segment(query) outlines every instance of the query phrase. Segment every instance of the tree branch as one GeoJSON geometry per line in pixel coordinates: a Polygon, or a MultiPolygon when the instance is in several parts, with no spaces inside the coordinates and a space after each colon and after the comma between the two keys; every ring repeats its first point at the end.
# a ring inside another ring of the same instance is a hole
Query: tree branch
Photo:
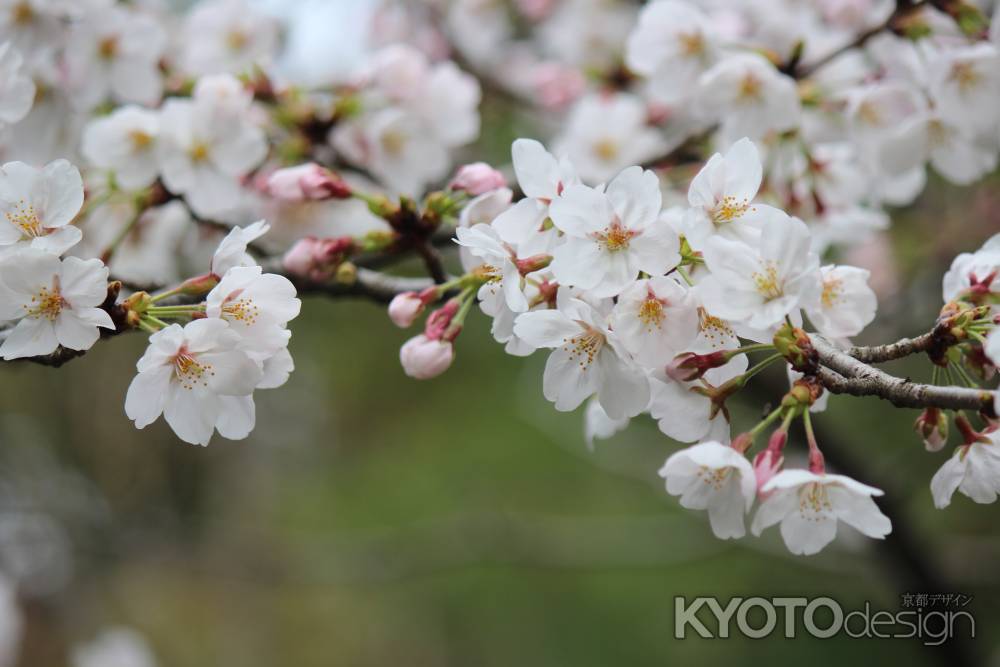
{"type": "Polygon", "coordinates": [[[892,29],[898,21],[906,17],[926,4],[926,0],[897,0],[895,9],[884,22],[861,33],[852,41],[811,63],[803,64],[793,70],[793,78],[798,79],[807,78],[823,67],[849,51],[863,46],[871,39],[884,31],[892,29]]]}
{"type": "Polygon", "coordinates": [[[932,348],[936,341],[936,332],[932,331],[915,338],[903,338],[893,343],[875,346],[855,346],[846,350],[846,354],[864,363],[880,363],[900,359],[915,354],[925,352],[932,348]]]}
{"type": "Polygon", "coordinates": [[[920,408],[929,407],[958,410],[963,409],[993,413],[994,392],[989,390],[949,386],[940,386],[914,383],[906,379],[896,377],[856,359],[847,352],[840,350],[820,336],[813,333],[810,337],[821,366],[816,374],[825,387],[833,393],[860,396],[875,396],[889,401],[898,407],[920,408]]]}

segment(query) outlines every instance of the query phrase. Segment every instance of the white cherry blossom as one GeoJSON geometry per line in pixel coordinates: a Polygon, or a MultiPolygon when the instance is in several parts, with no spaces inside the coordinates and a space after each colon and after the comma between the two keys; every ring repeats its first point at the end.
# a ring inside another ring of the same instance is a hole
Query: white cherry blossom
{"type": "Polygon", "coordinates": [[[687,349],[699,333],[699,319],[698,306],[687,289],[672,277],[660,276],[634,282],[619,295],[611,317],[612,327],[624,345],[641,365],[651,368],[665,365],[678,353],[687,349]]]}
{"type": "Polygon", "coordinates": [[[558,282],[590,291],[596,297],[616,296],[635,280],[639,271],[661,276],[679,263],[679,240],[673,229],[660,221],[661,195],[656,175],[639,167],[630,167],[617,176],[605,189],[576,185],[570,186],[549,208],[554,225],[567,235],[566,241],[554,250],[551,268],[558,282]]]}
{"type": "Polygon", "coordinates": [[[763,229],[758,247],[718,236],[709,239],[704,252],[706,265],[711,273],[698,286],[700,297],[710,312],[725,319],[741,322],[752,328],[765,330],[778,324],[786,317],[803,308],[814,308],[819,302],[822,290],[817,256],[810,251],[810,234],[804,222],[785,216],[774,219],[763,229]]]}
{"type": "Polygon", "coordinates": [[[986,504],[995,502],[1000,488],[1000,432],[995,431],[986,435],[987,442],[975,442],[957,447],[950,458],[937,472],[933,477],[930,484],[935,507],[942,509],[950,505],[951,499],[956,490],[977,503],[986,504]]]}
{"type": "Polygon", "coordinates": [[[702,75],[698,85],[697,102],[699,109],[705,114],[721,123],[723,135],[732,139],[743,137],[760,138],[772,131],[780,132],[794,128],[800,117],[800,107],[795,82],[787,76],[778,72],[773,65],[760,55],[744,53],[725,58],[702,75]]]}
{"type": "Polygon", "coordinates": [[[147,350],[137,364],[138,373],[130,385],[126,396],[125,409],[127,416],[141,429],[156,421],[161,414],[180,439],[191,444],[207,445],[214,431],[228,439],[238,440],[246,437],[254,427],[255,411],[252,393],[263,377],[262,369],[247,353],[239,349],[240,337],[223,319],[207,318],[193,321],[184,326],[173,324],[151,336],[147,350]]]}
{"type": "Polygon", "coordinates": [[[108,285],[108,268],[98,259],[83,260],[75,257],[62,258],[41,250],[26,247],[0,260],[0,320],[18,321],[0,347],[0,352],[5,360],[51,354],[60,346],[74,350],[88,350],[99,338],[99,328],[115,329],[109,313],[97,307],[106,300],[108,285]]]}
{"type": "Polygon", "coordinates": [[[867,283],[871,272],[856,267],[828,265],[821,268],[822,289],[818,303],[806,309],[806,315],[819,332],[834,338],[844,338],[857,335],[874,319],[877,309],[877,296],[867,283]]]}
{"type": "Polygon", "coordinates": [[[0,225],[0,246],[28,246],[59,255],[78,243],[82,237],[81,229],[71,224],[81,209],[84,199],[83,183],[79,170],[66,160],[57,160],[39,169],[20,162],[9,162],[0,169],[0,211],[3,215],[0,225]]]}
{"type": "Polygon", "coordinates": [[[783,470],[770,479],[761,489],[764,499],[757,511],[751,526],[752,533],[759,536],[764,529],[779,523],[782,537],[789,551],[797,555],[811,555],[819,552],[836,538],[838,520],[846,523],[868,537],[882,539],[891,532],[891,522],[879,509],[871,497],[884,495],[881,490],[865,485],[843,475],[814,473],[806,470],[783,470]]]}
{"type": "Polygon", "coordinates": [[[158,113],[135,106],[123,106],[107,116],[90,121],[83,134],[82,153],[93,166],[113,172],[117,185],[126,190],[138,190],[149,186],[156,180],[159,170],[156,153],[156,145],[160,125],[158,113]]]}
{"type": "Polygon", "coordinates": [[[211,266],[211,271],[215,276],[222,277],[235,267],[250,267],[257,266],[257,262],[247,251],[248,245],[264,235],[270,230],[270,226],[265,220],[261,220],[244,227],[234,227],[220,243],[213,256],[211,266]]]}
{"type": "Polygon", "coordinates": [[[643,371],[630,357],[607,324],[607,316],[591,305],[576,298],[565,298],[558,309],[526,312],[517,318],[513,330],[520,338],[537,348],[552,348],[543,377],[543,394],[561,411],[572,411],[594,394],[609,417],[615,419],[639,414],[649,402],[649,384],[643,371]]]}
{"type": "Polygon", "coordinates": [[[240,348],[259,361],[263,361],[286,348],[291,334],[286,328],[289,321],[298,316],[301,306],[294,286],[287,278],[274,274],[264,274],[259,266],[245,267],[238,266],[227,271],[220,282],[206,297],[206,313],[209,318],[220,318],[229,323],[231,329],[241,337],[240,348]]]}
{"type": "Polygon", "coordinates": [[[713,532],[720,539],[740,538],[745,535],[745,515],[750,509],[755,498],[756,486],[754,470],[745,456],[728,446],[715,441],[707,441],[676,452],[668,458],[658,474],[665,479],[667,492],[680,498],[680,504],[687,509],[707,510],[713,532]]]}

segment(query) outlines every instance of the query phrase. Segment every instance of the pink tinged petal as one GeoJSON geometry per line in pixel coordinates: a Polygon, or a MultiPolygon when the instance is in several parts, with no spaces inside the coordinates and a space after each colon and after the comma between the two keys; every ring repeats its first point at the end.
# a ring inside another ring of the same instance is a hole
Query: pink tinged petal
{"type": "Polygon", "coordinates": [[[491,224],[499,236],[504,242],[512,244],[521,244],[540,231],[542,225],[548,213],[547,207],[534,199],[527,198],[520,201],[511,208],[500,214],[491,224]]]}
{"type": "Polygon", "coordinates": [[[870,538],[881,539],[890,533],[892,528],[890,519],[884,515],[870,496],[856,494],[838,486],[828,485],[827,492],[836,514],[839,519],[870,538]]]}
{"type": "Polygon", "coordinates": [[[934,474],[930,486],[935,507],[939,509],[944,509],[950,505],[952,496],[964,479],[966,470],[966,465],[957,452],[934,474]]]}
{"type": "Polygon", "coordinates": [[[746,533],[744,517],[747,509],[742,493],[740,481],[736,479],[735,471],[730,473],[731,477],[726,481],[722,490],[717,493],[708,506],[708,511],[711,527],[715,536],[721,539],[735,539],[742,538],[746,533]]]}
{"type": "Polygon", "coordinates": [[[701,439],[709,429],[709,417],[711,405],[709,399],[690,390],[692,386],[671,382],[663,382],[655,381],[653,385],[650,407],[651,415],[657,420],[660,431],[669,437],[682,442],[691,442],[701,439]]]}
{"type": "Polygon", "coordinates": [[[65,310],[59,314],[54,323],[55,334],[60,345],[66,348],[76,350],[87,350],[95,344],[99,337],[99,328],[87,320],[78,316],[75,312],[65,310]]]}
{"type": "Polygon", "coordinates": [[[601,375],[597,392],[598,399],[608,416],[613,419],[636,416],[648,407],[650,396],[649,382],[643,371],[638,367],[622,359],[606,346],[598,355],[597,363],[601,375]]]}
{"type": "Polygon", "coordinates": [[[287,349],[282,349],[276,354],[268,358],[263,364],[263,374],[261,379],[257,386],[258,389],[271,389],[280,387],[284,385],[293,371],[295,367],[293,359],[290,353],[287,349]]]}
{"type": "Polygon", "coordinates": [[[136,428],[141,429],[155,421],[162,414],[168,393],[173,370],[170,366],[158,366],[144,372],[138,373],[129,386],[125,401],[125,411],[128,418],[134,421],[136,428]]]}
{"type": "Polygon", "coordinates": [[[66,160],[57,160],[44,167],[43,172],[47,186],[48,194],[44,213],[43,226],[48,227],[57,227],[69,224],[74,219],[81,209],[84,201],[84,191],[82,178],[78,169],[66,160]]]}
{"type": "Polygon", "coordinates": [[[549,355],[543,375],[543,393],[546,399],[554,403],[558,411],[573,411],[595,392],[599,378],[594,363],[587,363],[563,348],[557,348],[549,355]]]}
{"type": "Polygon", "coordinates": [[[164,407],[164,418],[178,437],[189,444],[208,445],[220,414],[220,397],[206,390],[186,389],[177,382],[170,382],[164,407]]]}
{"type": "Polygon", "coordinates": [[[688,200],[690,206],[698,208],[713,208],[719,199],[724,195],[722,191],[724,183],[720,177],[724,172],[725,167],[722,155],[715,153],[693,179],[689,187],[688,200]]]}
{"type": "Polygon", "coordinates": [[[512,157],[515,173],[522,190],[527,197],[536,198],[553,198],[558,195],[557,189],[559,181],[560,172],[558,162],[539,142],[527,139],[517,139],[512,146],[512,157]]]}
{"type": "Polygon", "coordinates": [[[602,271],[598,271],[606,261],[606,253],[602,252],[598,244],[590,239],[569,237],[553,251],[553,258],[550,268],[557,281],[562,285],[573,286],[583,289],[589,289],[598,285],[604,276],[602,271]]]}
{"type": "Polygon", "coordinates": [[[216,424],[216,428],[222,437],[232,440],[241,440],[246,438],[255,427],[255,406],[252,396],[220,396],[219,400],[220,412],[216,424]]]}
{"type": "Polygon", "coordinates": [[[48,234],[31,239],[30,247],[56,255],[61,255],[81,241],[83,235],[81,230],[75,226],[71,225],[66,225],[48,234]]]}
{"type": "Polygon", "coordinates": [[[569,186],[560,198],[553,201],[549,208],[549,213],[556,227],[565,233],[574,237],[585,238],[594,233],[602,231],[615,220],[615,212],[608,197],[599,190],[578,184],[569,186]]]}
{"type": "Polygon", "coordinates": [[[582,330],[579,324],[575,323],[559,310],[543,310],[524,313],[517,318],[514,325],[514,335],[536,348],[544,347],[555,348],[562,346],[570,339],[581,334],[582,330]]]}
{"type": "Polygon", "coordinates": [[[75,307],[97,306],[104,302],[107,295],[107,289],[109,270],[99,259],[82,260],[76,257],[66,257],[62,263],[60,281],[60,290],[64,298],[75,307]]]}
{"type": "Polygon", "coordinates": [[[724,194],[733,197],[738,201],[752,201],[756,196],[762,181],[762,166],[758,150],[755,144],[749,138],[743,138],[733,144],[725,156],[725,175],[724,194]]]}
{"type": "Polygon", "coordinates": [[[42,287],[51,289],[54,277],[60,274],[60,261],[58,257],[45,252],[33,249],[25,249],[7,257],[0,261],[0,281],[11,291],[20,296],[29,298],[37,294],[42,287]]]}
{"type": "Polygon", "coordinates": [[[20,321],[8,335],[0,348],[0,354],[6,360],[31,357],[50,354],[56,350],[59,344],[56,336],[54,324],[47,319],[26,317],[20,321]]]}
{"type": "Polygon", "coordinates": [[[806,517],[801,511],[795,510],[786,515],[781,523],[780,531],[786,545],[790,552],[796,555],[812,555],[817,553],[835,539],[837,530],[837,519],[831,514],[822,513],[815,516],[806,517]]]}
{"type": "Polygon", "coordinates": [[[263,377],[263,369],[245,353],[240,351],[202,353],[197,356],[197,362],[203,365],[211,365],[211,370],[206,380],[209,388],[213,393],[221,395],[242,396],[250,395],[263,377]]]}
{"type": "Polygon", "coordinates": [[[656,221],[662,207],[662,196],[659,179],[654,172],[634,166],[623,170],[607,187],[607,196],[622,223],[630,229],[639,230],[656,221]]]}
{"type": "Polygon", "coordinates": [[[751,531],[756,536],[760,536],[763,530],[780,522],[788,515],[797,509],[798,502],[797,493],[793,490],[781,490],[770,495],[761,503],[751,524],[751,531]]]}

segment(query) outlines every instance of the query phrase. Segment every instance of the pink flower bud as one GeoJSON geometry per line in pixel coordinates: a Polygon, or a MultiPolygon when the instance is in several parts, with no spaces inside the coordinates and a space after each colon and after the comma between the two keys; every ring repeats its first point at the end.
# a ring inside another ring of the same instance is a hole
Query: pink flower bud
{"type": "Polygon", "coordinates": [[[502,173],[485,163],[481,162],[467,164],[459,168],[454,178],[450,184],[450,188],[454,190],[462,190],[473,196],[477,196],[506,186],[506,180],[502,173]]]}
{"type": "Polygon", "coordinates": [[[416,292],[407,292],[396,295],[388,306],[388,313],[390,318],[395,325],[401,328],[406,328],[412,325],[416,319],[424,310],[425,304],[422,298],[416,292]]]}
{"type": "Polygon", "coordinates": [[[555,4],[555,0],[517,0],[516,3],[519,11],[527,18],[534,21],[538,21],[544,19],[552,10],[555,4]]]}
{"type": "Polygon", "coordinates": [[[355,250],[353,240],[349,237],[322,239],[311,236],[298,240],[284,256],[282,262],[283,266],[290,274],[316,281],[321,281],[327,279],[341,262],[351,253],[355,250]]]}
{"type": "Polygon", "coordinates": [[[271,175],[267,183],[267,191],[272,197],[290,202],[313,201],[331,199],[344,199],[351,196],[351,190],[337,174],[314,163],[309,163],[298,166],[279,170],[271,175]]]}
{"type": "Polygon", "coordinates": [[[933,407],[924,410],[915,422],[914,427],[922,437],[927,451],[935,452],[941,450],[947,442],[948,434],[948,420],[942,411],[933,407]]]}
{"type": "Polygon", "coordinates": [[[761,495],[761,490],[766,483],[780,470],[783,464],[783,457],[778,450],[774,450],[769,447],[758,453],[754,459],[753,466],[755,474],[758,495],[761,495]]]}
{"type": "Polygon", "coordinates": [[[433,378],[445,372],[450,366],[454,358],[454,352],[453,345],[449,342],[429,339],[426,335],[422,334],[408,340],[400,349],[400,360],[405,373],[410,377],[421,380],[433,378]]]}
{"type": "Polygon", "coordinates": [[[729,352],[723,351],[716,351],[704,355],[688,352],[678,354],[665,368],[666,375],[677,382],[688,382],[702,377],[706,371],[722,366],[730,360],[729,352]]]}

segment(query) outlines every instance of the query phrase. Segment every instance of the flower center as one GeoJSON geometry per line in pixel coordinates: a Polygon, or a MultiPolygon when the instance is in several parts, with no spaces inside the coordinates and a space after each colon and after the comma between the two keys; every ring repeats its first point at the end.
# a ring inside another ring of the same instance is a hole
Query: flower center
{"type": "Polygon", "coordinates": [[[256,323],[261,309],[256,305],[252,299],[245,297],[239,298],[240,290],[229,295],[224,302],[222,308],[223,317],[231,322],[235,321],[246,326],[251,326],[256,323]]]}
{"type": "Polygon", "coordinates": [[[639,319],[646,325],[647,331],[652,331],[653,328],[660,328],[665,317],[663,306],[663,302],[653,294],[649,294],[640,307],[639,312],[639,319]]]}
{"type": "Polygon", "coordinates": [[[27,312],[27,316],[36,319],[46,319],[50,321],[56,320],[63,308],[69,305],[61,295],[58,279],[56,279],[51,289],[44,287],[31,297],[30,303],[24,305],[27,312]]]}
{"type": "Polygon", "coordinates": [[[30,22],[34,19],[34,11],[29,2],[25,1],[20,3],[13,7],[12,12],[12,22],[16,25],[24,25],[30,22]]]}
{"type": "MultiPolygon", "coordinates": [[[[129,134],[129,138],[132,143],[134,151],[139,152],[148,148],[153,143],[153,137],[149,134],[141,130],[132,130],[129,134]]],[[[205,157],[207,157],[207,148],[205,148],[206,153],[205,157]]]]}
{"type": "Polygon", "coordinates": [[[699,322],[700,332],[707,340],[714,350],[726,345],[735,335],[732,329],[724,321],[719,318],[709,315],[703,308],[699,308],[699,322]]]}
{"type": "Polygon", "coordinates": [[[677,36],[680,43],[682,54],[689,57],[699,56],[704,52],[705,44],[703,36],[700,32],[684,33],[677,36]]]}
{"type": "Polygon", "coordinates": [[[613,161],[619,156],[619,146],[613,139],[605,138],[594,143],[593,148],[594,152],[602,161],[609,162],[613,161]]]}
{"type": "Polygon", "coordinates": [[[835,278],[830,278],[823,281],[823,288],[821,296],[822,305],[826,308],[831,308],[842,300],[843,290],[843,281],[835,278]]]}
{"type": "Polygon", "coordinates": [[[381,142],[383,149],[389,156],[399,156],[404,150],[406,143],[406,137],[401,132],[389,131],[382,135],[381,142]]]}
{"type": "Polygon", "coordinates": [[[738,101],[745,102],[754,102],[760,99],[760,95],[762,87],[762,82],[754,75],[749,73],[744,76],[740,82],[737,97],[738,101]]]}
{"type": "Polygon", "coordinates": [[[696,474],[697,478],[707,485],[712,487],[716,491],[720,491],[725,483],[729,478],[733,471],[733,467],[726,467],[714,469],[704,466],[700,466],[696,474]]]}
{"type": "Polygon", "coordinates": [[[612,223],[602,232],[596,234],[597,242],[610,252],[616,252],[627,249],[630,244],[630,240],[637,235],[637,233],[623,226],[618,220],[612,223]]]}
{"type": "Polygon", "coordinates": [[[811,483],[804,486],[799,492],[799,512],[805,520],[812,521],[821,521],[827,519],[823,515],[832,511],[832,505],[829,500],[825,485],[816,483],[811,483]]]}
{"type": "Polygon", "coordinates": [[[244,31],[238,30],[231,30],[226,36],[226,44],[229,49],[236,52],[240,52],[246,48],[249,42],[249,36],[244,31]]]}
{"type": "Polygon", "coordinates": [[[174,359],[174,375],[182,387],[188,390],[192,390],[199,385],[207,387],[209,378],[215,374],[212,364],[201,363],[183,347],[174,359]]]}
{"type": "Polygon", "coordinates": [[[209,159],[210,151],[208,144],[202,141],[196,141],[192,146],[189,151],[190,158],[192,162],[198,164],[206,162],[209,159]]]}
{"type": "Polygon", "coordinates": [[[730,222],[743,216],[747,211],[751,209],[749,202],[746,198],[740,200],[730,195],[726,195],[721,201],[717,203],[711,214],[713,222],[718,225],[730,222]]]}
{"type": "Polygon", "coordinates": [[[98,55],[105,60],[113,60],[118,53],[118,38],[114,36],[110,36],[101,40],[98,44],[98,55]]]}
{"type": "Polygon", "coordinates": [[[6,218],[11,224],[20,229],[23,235],[30,238],[40,237],[47,233],[43,226],[37,209],[33,205],[27,204],[23,199],[18,201],[13,210],[5,214],[6,218]]]}
{"type": "Polygon", "coordinates": [[[957,62],[952,65],[950,76],[951,79],[957,82],[958,86],[963,92],[967,92],[978,84],[981,77],[974,67],[972,63],[966,62],[957,62]]]}
{"type": "Polygon", "coordinates": [[[762,266],[761,271],[753,273],[752,278],[756,286],[758,292],[768,300],[779,298],[783,295],[782,287],[776,264],[771,261],[765,261],[762,266]]]}
{"type": "Polygon", "coordinates": [[[563,349],[569,353],[571,361],[577,362],[582,370],[586,370],[591,365],[606,341],[605,336],[599,331],[585,323],[577,321],[584,330],[582,334],[565,340],[563,349]]]}

